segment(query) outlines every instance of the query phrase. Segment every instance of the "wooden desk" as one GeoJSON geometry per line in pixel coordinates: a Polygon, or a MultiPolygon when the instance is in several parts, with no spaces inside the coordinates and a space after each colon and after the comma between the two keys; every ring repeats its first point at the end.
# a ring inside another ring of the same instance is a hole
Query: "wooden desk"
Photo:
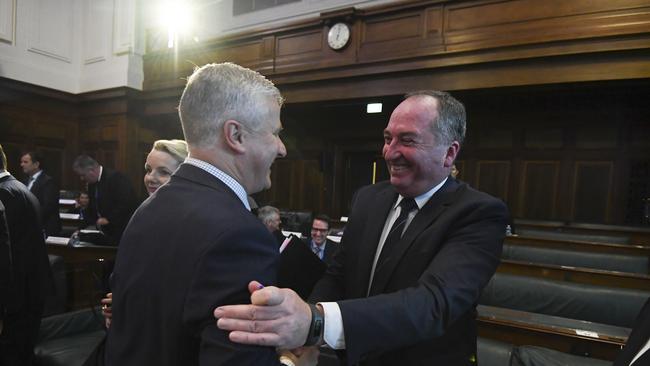
{"type": "Polygon", "coordinates": [[[551,239],[533,238],[522,236],[509,236],[504,239],[506,244],[533,246],[548,248],[589,252],[598,253],[623,254],[630,254],[635,255],[650,256],[650,246],[626,244],[612,244],[596,242],[565,240],[551,239]]]}
{"type": "Polygon", "coordinates": [[[630,244],[650,246],[650,227],[639,227],[597,224],[581,223],[566,223],[558,221],[528,220],[522,219],[514,219],[515,230],[522,229],[528,229],[558,233],[593,235],[612,236],[624,238],[628,239],[630,244]]]}
{"type": "Polygon", "coordinates": [[[604,325],[598,325],[598,332],[594,332],[590,322],[549,316],[502,308],[479,305],[477,309],[478,313],[478,336],[493,339],[517,345],[534,345],[549,348],[568,353],[608,360],[613,360],[626,342],[631,329],[604,325]]]}
{"type": "Polygon", "coordinates": [[[650,276],[646,275],[593,269],[543,264],[503,259],[497,270],[498,272],[533,277],[542,278],[559,281],[572,282],[618,288],[626,288],[650,291],[650,276]]]}
{"type": "Polygon", "coordinates": [[[92,246],[93,247],[72,247],[60,244],[55,244],[53,238],[48,238],[46,245],[48,254],[57,255],[63,257],[66,268],[67,283],[68,289],[67,310],[75,310],[97,305],[105,290],[101,287],[107,281],[108,277],[112,271],[112,267],[117,251],[117,247],[92,246]]]}

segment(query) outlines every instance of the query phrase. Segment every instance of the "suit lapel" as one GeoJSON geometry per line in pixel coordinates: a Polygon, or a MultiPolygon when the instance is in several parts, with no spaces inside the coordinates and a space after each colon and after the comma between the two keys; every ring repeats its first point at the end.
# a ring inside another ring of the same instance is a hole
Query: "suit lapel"
{"type": "Polygon", "coordinates": [[[367,209],[369,213],[368,221],[364,231],[359,254],[359,264],[361,276],[356,293],[360,296],[366,296],[368,287],[370,275],[379,240],[388,214],[398,195],[391,186],[389,186],[380,192],[377,197],[367,209]]]}
{"type": "Polygon", "coordinates": [[[460,191],[458,182],[450,178],[429,200],[419,211],[407,228],[401,240],[394,248],[390,256],[384,263],[381,268],[376,269],[373,282],[371,295],[383,292],[388,282],[401,259],[420,234],[436,220],[455,199],[457,192],[460,191]]]}
{"type": "Polygon", "coordinates": [[[44,174],[45,173],[41,173],[34,181],[34,182],[31,189],[30,190],[32,193],[36,195],[37,192],[39,191],[40,187],[44,174]]]}

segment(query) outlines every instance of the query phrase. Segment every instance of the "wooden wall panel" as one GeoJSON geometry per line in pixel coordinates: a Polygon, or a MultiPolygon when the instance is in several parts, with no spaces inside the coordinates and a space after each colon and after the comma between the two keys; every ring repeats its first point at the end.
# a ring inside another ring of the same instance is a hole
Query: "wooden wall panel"
{"type": "MultiPolygon", "coordinates": [[[[187,59],[197,64],[225,60],[243,64],[270,76],[277,84],[309,89],[316,82],[348,79],[359,89],[383,90],[370,85],[359,86],[359,80],[393,73],[389,80],[403,87],[406,82],[398,79],[417,71],[426,74],[440,70],[459,73],[449,77],[454,81],[422,79],[423,83],[446,89],[469,87],[483,88],[507,85],[523,85],[608,79],[646,78],[650,76],[647,51],[650,46],[650,4],[645,0],[576,0],[572,1],[506,0],[433,0],[399,3],[361,9],[348,8],[326,13],[314,18],[211,40],[175,51],[152,51],[145,56],[145,90],[183,86],[178,79],[188,74],[187,59]],[[343,21],[351,25],[351,41],[343,51],[333,51],[326,46],[325,37],[331,23],[343,21]],[[513,75],[519,63],[545,57],[557,57],[553,62],[513,75]],[[602,62],[593,62],[592,57],[605,57],[608,68],[602,71],[602,62]],[[475,74],[485,68],[497,67],[503,62],[504,70],[490,70],[480,75],[475,74]],[[262,52],[257,57],[256,43],[262,52]],[[639,51],[646,51],[639,61],[639,51]],[[580,60],[575,60],[580,55],[587,56],[580,60]]],[[[325,95],[340,99],[359,96],[346,94],[349,88],[325,95]]],[[[319,100],[319,95],[308,100],[319,100]]]]}
{"type": "Polygon", "coordinates": [[[523,172],[519,189],[518,201],[519,203],[517,216],[535,219],[553,219],[557,218],[557,208],[556,204],[559,180],[559,173],[560,163],[552,161],[523,161],[523,172]]]}
{"type": "Polygon", "coordinates": [[[573,221],[578,222],[607,222],[611,204],[611,200],[614,165],[612,162],[597,162],[577,161],[575,165],[574,175],[573,214],[573,221]]]}
{"type": "Polygon", "coordinates": [[[270,205],[285,210],[292,210],[311,211],[315,213],[327,212],[324,206],[324,179],[319,161],[308,159],[301,160],[289,159],[279,159],[272,165],[272,185],[270,189],[254,195],[254,197],[260,206],[265,205],[270,205]]]}
{"type": "Polygon", "coordinates": [[[20,180],[25,178],[19,163],[22,153],[29,150],[35,150],[43,155],[44,167],[55,180],[60,187],[77,184],[78,179],[73,176],[70,168],[78,143],[78,130],[76,106],[70,99],[68,94],[30,86],[26,84],[0,78],[0,142],[3,146],[7,155],[9,172],[20,180]]]}
{"type": "Polygon", "coordinates": [[[335,51],[329,48],[327,44],[327,34],[329,30],[329,26],[321,26],[317,27],[313,27],[301,32],[295,32],[278,35],[276,41],[275,65],[274,69],[275,73],[282,73],[309,70],[353,64],[356,58],[356,49],[353,45],[357,42],[357,37],[356,32],[352,31],[350,40],[347,46],[341,50],[335,51]]]}
{"type": "Polygon", "coordinates": [[[407,56],[412,56],[443,52],[442,29],[442,6],[434,8],[370,18],[361,22],[360,27],[359,62],[366,62],[403,58],[407,56]]]}
{"type": "Polygon", "coordinates": [[[455,51],[545,42],[643,32],[650,26],[650,10],[646,1],[640,0],[620,1],[614,2],[606,0],[588,1],[574,1],[550,0],[542,2],[535,0],[520,0],[516,1],[494,1],[470,2],[448,6],[446,17],[446,36],[447,50],[455,51]]]}
{"type": "Polygon", "coordinates": [[[511,161],[493,161],[485,160],[483,161],[478,161],[476,165],[477,166],[476,179],[476,188],[490,194],[507,202],[508,198],[511,165],[511,161]]]}

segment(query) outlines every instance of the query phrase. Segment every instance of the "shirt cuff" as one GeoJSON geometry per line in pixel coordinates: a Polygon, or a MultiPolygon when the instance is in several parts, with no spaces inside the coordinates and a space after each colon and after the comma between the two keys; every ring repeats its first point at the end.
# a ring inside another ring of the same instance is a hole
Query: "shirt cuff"
{"type": "Polygon", "coordinates": [[[324,303],[317,303],[322,306],[324,314],[324,340],[327,345],[333,349],[339,350],[341,349],[345,349],[345,342],[344,331],[342,321],[342,317],[340,309],[336,302],[322,302],[324,303]]]}

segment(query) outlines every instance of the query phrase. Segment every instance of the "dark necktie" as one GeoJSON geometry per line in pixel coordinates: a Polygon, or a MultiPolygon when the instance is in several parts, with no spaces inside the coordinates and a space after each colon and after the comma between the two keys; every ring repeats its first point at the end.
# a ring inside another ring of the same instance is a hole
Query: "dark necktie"
{"type": "Polygon", "coordinates": [[[386,260],[390,257],[391,253],[400,241],[410,212],[418,208],[417,204],[413,198],[403,198],[399,205],[401,209],[398,217],[395,221],[390,229],[383,246],[375,268],[375,273],[379,270],[386,260]]]}

